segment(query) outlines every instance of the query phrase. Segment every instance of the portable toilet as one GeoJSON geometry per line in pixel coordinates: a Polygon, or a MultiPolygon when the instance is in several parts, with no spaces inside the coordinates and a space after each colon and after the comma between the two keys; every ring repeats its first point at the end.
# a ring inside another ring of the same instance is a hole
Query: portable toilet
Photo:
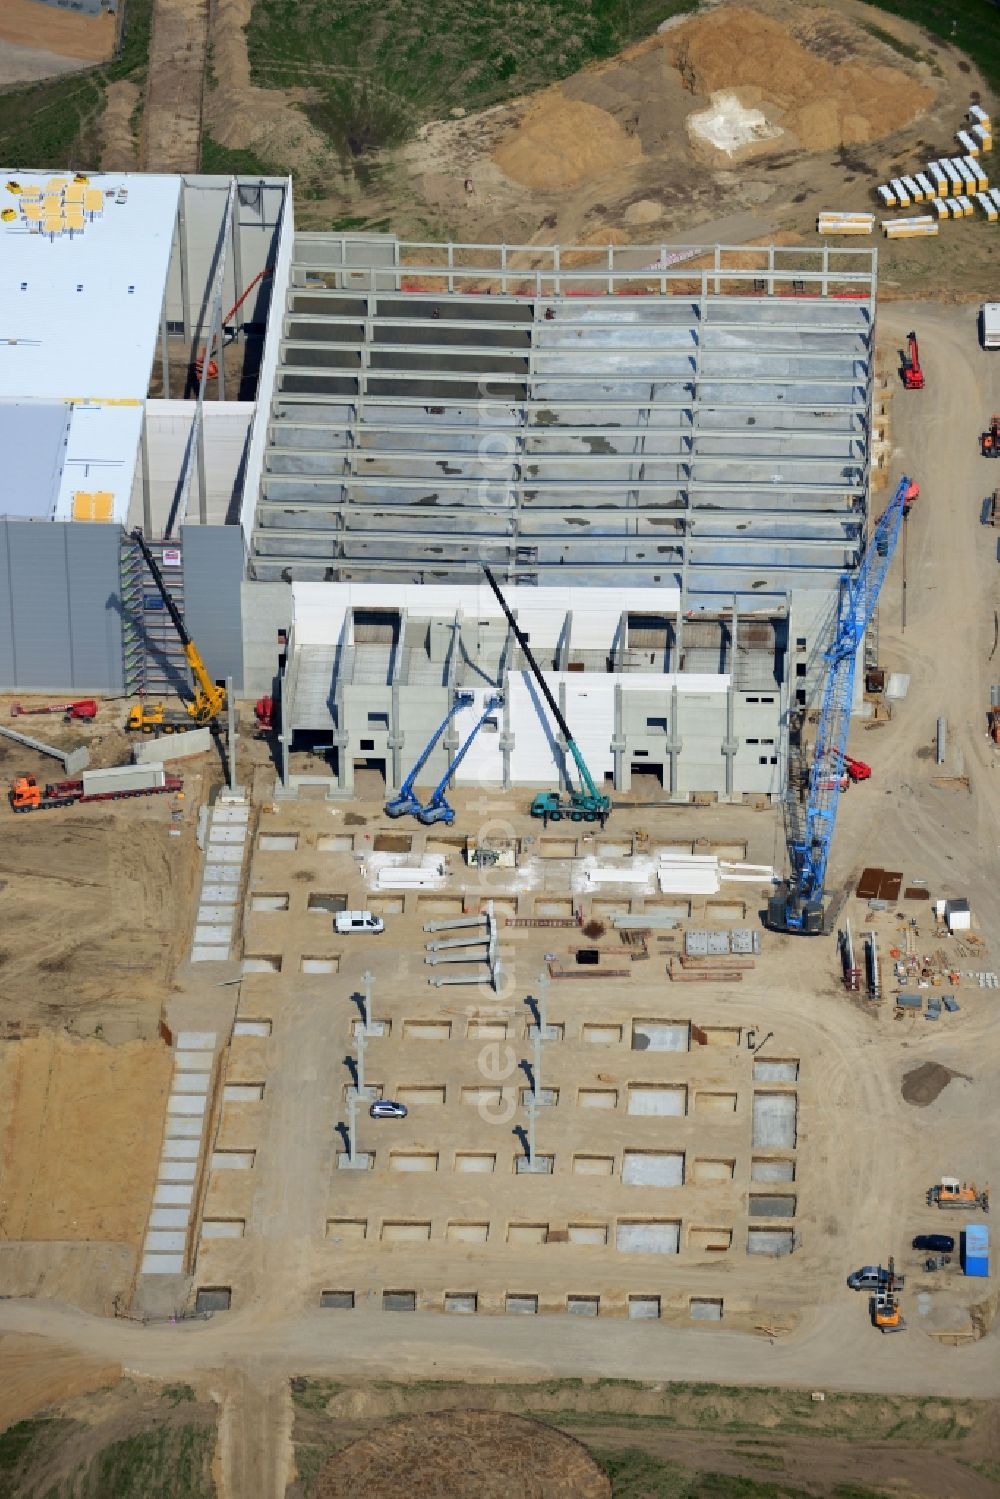
{"type": "Polygon", "coordinates": [[[961,1260],[963,1272],[966,1276],[989,1277],[988,1227],[984,1224],[971,1224],[962,1231],[961,1240],[961,1260]]]}

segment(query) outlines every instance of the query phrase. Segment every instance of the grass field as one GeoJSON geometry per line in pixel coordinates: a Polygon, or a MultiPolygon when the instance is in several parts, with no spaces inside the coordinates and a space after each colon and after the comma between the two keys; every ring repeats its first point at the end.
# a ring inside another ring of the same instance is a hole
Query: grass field
{"type": "Polygon", "coordinates": [[[211,1467],[216,1439],[215,1425],[174,1423],[131,1433],[100,1446],[100,1427],[90,1436],[87,1428],[72,1420],[41,1418],[20,1422],[0,1435],[0,1493],[7,1499],[216,1499],[211,1467]]]}

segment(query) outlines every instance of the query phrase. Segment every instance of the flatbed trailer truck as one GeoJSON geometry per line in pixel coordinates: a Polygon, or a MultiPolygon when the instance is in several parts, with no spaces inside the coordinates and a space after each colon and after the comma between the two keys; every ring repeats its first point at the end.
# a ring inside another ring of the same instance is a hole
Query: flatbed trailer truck
{"type": "Polygon", "coordinates": [[[11,808],[16,813],[53,809],[77,804],[158,794],[175,794],[183,789],[183,779],[164,773],[162,766],[121,767],[131,773],[115,779],[110,772],[96,772],[81,779],[63,780],[42,785],[34,776],[19,776],[12,785],[9,795],[11,808]]]}

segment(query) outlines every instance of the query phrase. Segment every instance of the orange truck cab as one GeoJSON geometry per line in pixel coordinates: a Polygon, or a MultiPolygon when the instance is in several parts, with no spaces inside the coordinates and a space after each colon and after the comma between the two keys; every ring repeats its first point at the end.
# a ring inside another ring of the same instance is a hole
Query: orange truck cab
{"type": "Polygon", "coordinates": [[[11,806],[15,809],[38,806],[42,799],[43,792],[34,776],[22,776],[15,779],[11,790],[10,797],[11,806]]]}

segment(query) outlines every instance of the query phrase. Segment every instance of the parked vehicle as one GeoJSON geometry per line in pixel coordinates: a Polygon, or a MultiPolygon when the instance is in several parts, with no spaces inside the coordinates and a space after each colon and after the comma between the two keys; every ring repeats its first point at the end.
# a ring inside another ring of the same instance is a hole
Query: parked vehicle
{"type": "Polygon", "coordinates": [[[384,931],[384,920],[370,911],[347,911],[335,913],[334,918],[334,929],[339,934],[368,933],[379,934],[384,931]]]}
{"type": "Polygon", "coordinates": [[[912,1242],[913,1249],[935,1253],[942,1253],[949,1254],[955,1250],[955,1238],[950,1235],[932,1233],[915,1236],[912,1242]]]}
{"type": "Polygon", "coordinates": [[[85,772],[82,779],[64,780],[43,785],[33,776],[21,776],[14,781],[9,794],[10,805],[16,814],[65,807],[73,804],[158,794],[176,794],[183,789],[183,779],[166,775],[162,765],[142,766],[126,766],[85,772]]]}
{"type": "Polygon", "coordinates": [[[982,347],[986,349],[1000,348],[1000,303],[992,302],[982,304],[980,315],[980,335],[982,347]]]}
{"type": "MultiPolygon", "coordinates": [[[[853,1290],[870,1290],[879,1291],[887,1286],[889,1279],[889,1270],[879,1265],[862,1267],[847,1277],[847,1286],[853,1290]]],[[[897,1274],[894,1279],[897,1288],[902,1288],[905,1278],[897,1274]]]]}
{"type": "Polygon", "coordinates": [[[407,1118],[408,1110],[406,1106],[394,1100],[375,1100],[371,1105],[369,1111],[370,1115],[373,1119],[386,1118],[407,1118]]]}

